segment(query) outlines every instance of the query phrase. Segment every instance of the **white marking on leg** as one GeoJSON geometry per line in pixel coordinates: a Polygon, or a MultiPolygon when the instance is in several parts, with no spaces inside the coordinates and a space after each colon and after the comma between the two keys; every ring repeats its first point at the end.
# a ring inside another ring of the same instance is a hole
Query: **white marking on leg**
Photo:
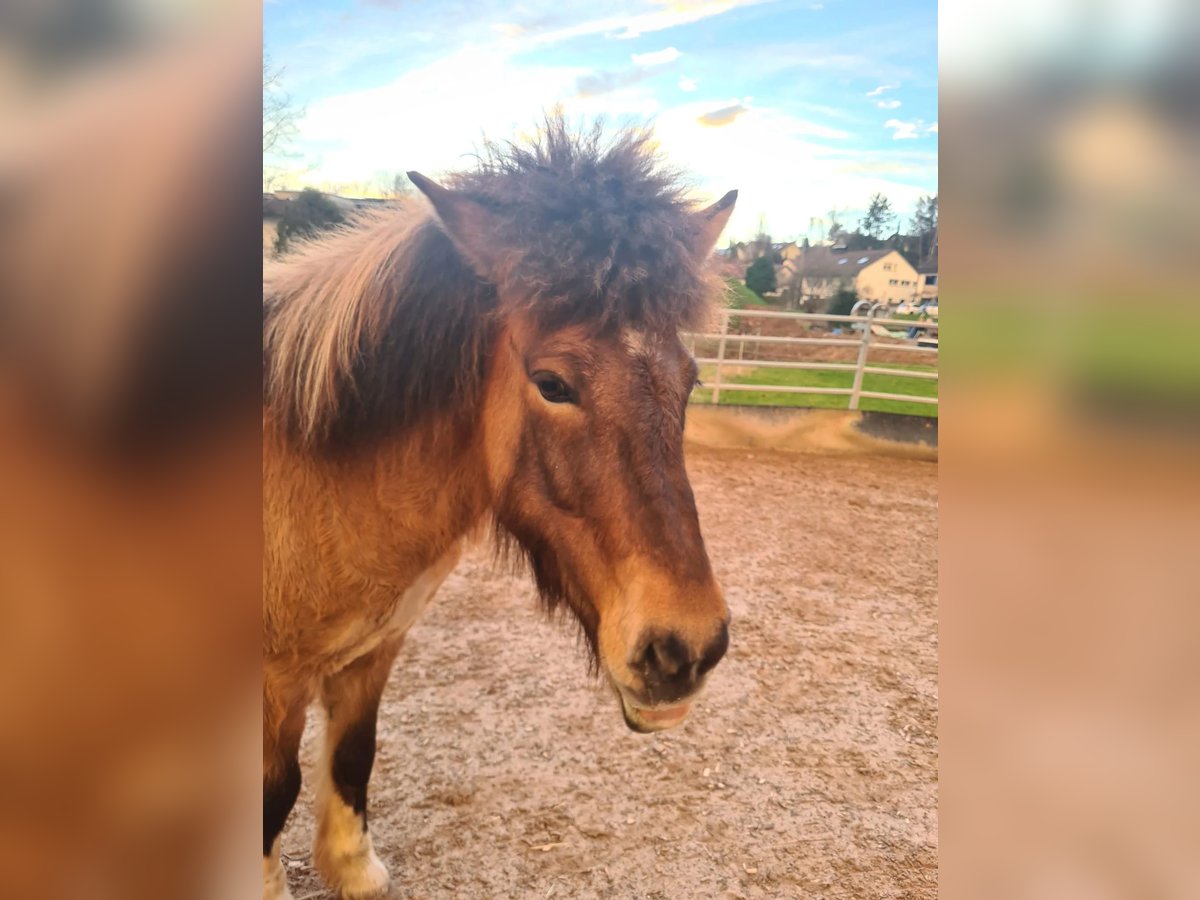
{"type": "MultiPolygon", "coordinates": [[[[389,882],[387,869],[375,853],[370,835],[364,825],[363,817],[344,801],[334,786],[332,776],[332,758],[336,748],[327,733],[317,786],[317,825],[313,853],[314,864],[330,888],[351,899],[379,897],[386,894],[389,882]]],[[[382,625],[364,622],[356,623],[355,628],[364,630],[370,637],[361,638],[358,632],[343,641],[342,652],[346,664],[378,648],[384,640],[402,638],[426,607],[439,587],[456,565],[461,553],[461,545],[456,544],[431,566],[420,574],[398,599],[389,618],[382,625]]]]}
{"type": "Polygon", "coordinates": [[[318,793],[318,821],[314,849],[314,863],[329,887],[345,898],[368,898],[386,895],[390,877],[386,868],[375,853],[369,832],[364,827],[364,819],[344,802],[333,786],[328,765],[323,765],[318,793]]]}
{"type": "Polygon", "coordinates": [[[282,865],[280,854],[280,837],[275,838],[270,855],[263,858],[263,900],[292,900],[292,895],[288,889],[285,870],[282,865]]]}

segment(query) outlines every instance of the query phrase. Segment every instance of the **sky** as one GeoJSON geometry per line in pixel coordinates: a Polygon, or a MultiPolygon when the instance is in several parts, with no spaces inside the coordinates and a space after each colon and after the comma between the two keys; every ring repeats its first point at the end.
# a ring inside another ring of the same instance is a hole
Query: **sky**
{"type": "Polygon", "coordinates": [[[775,240],[823,237],[832,209],[843,226],[855,227],[873,193],[883,193],[906,226],[920,195],[937,193],[937,4],[931,0],[804,0],[629,0],[581,2],[562,0],[265,0],[263,46],[273,65],[282,68],[280,85],[304,111],[286,156],[265,161],[281,176],[276,186],[315,186],[353,194],[391,174],[416,169],[431,177],[468,166],[483,137],[505,139],[531,133],[543,112],[560,104],[571,121],[586,122],[602,116],[611,126],[651,124],[667,160],[688,173],[698,201],[711,201],[736,188],[740,197],[725,237],[745,240],[757,233],[760,217],[775,240]]]}

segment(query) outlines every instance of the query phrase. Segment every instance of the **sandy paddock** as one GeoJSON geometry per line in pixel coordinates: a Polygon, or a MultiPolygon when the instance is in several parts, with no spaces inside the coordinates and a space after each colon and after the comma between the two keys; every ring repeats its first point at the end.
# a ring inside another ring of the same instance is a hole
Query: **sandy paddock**
{"type": "MultiPolygon", "coordinates": [[[[572,629],[542,620],[525,580],[496,572],[483,551],[466,558],[411,633],[384,700],[370,810],[376,847],[392,872],[395,897],[846,897],[935,897],[937,868],[936,464],[911,460],[691,449],[688,460],[710,553],[733,613],[732,648],[684,726],[666,734],[642,737],[626,730],[612,696],[588,678],[572,629]]],[[[304,745],[306,786],[282,841],[291,884],[298,900],[328,897],[311,866],[310,774],[316,758],[319,717],[314,711],[304,745]]]]}

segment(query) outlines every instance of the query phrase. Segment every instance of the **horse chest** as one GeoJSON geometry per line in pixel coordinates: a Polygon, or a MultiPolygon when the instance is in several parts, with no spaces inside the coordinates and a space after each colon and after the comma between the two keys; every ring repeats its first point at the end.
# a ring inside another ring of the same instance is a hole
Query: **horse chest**
{"type": "Polygon", "coordinates": [[[341,668],[375,649],[385,642],[401,639],[421,615],[440,586],[456,565],[461,555],[461,545],[456,544],[432,565],[420,573],[380,617],[367,613],[351,622],[337,637],[331,656],[336,660],[334,668],[341,668]]]}
{"type": "Polygon", "coordinates": [[[458,562],[461,550],[457,544],[432,566],[422,572],[413,583],[399,598],[391,615],[383,626],[389,636],[403,636],[422,613],[437,590],[458,562]]]}

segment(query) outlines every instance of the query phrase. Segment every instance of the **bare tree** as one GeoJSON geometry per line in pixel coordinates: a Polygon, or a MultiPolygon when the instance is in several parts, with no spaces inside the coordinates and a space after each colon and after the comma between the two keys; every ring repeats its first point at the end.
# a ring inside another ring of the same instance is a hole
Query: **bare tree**
{"type": "Polygon", "coordinates": [[[296,135],[298,122],[305,112],[282,87],[283,68],[273,66],[268,55],[264,51],[263,64],[263,90],[262,99],[263,121],[263,189],[268,189],[277,184],[286,171],[278,162],[280,158],[292,156],[287,149],[290,142],[296,135]],[[272,164],[268,162],[268,157],[274,157],[277,162],[272,164]]]}
{"type": "Polygon", "coordinates": [[[375,177],[374,188],[381,198],[392,200],[400,200],[414,193],[413,185],[405,174],[400,172],[381,172],[375,177]]]}
{"type": "Polygon", "coordinates": [[[286,148],[287,143],[295,136],[297,120],[303,115],[304,110],[293,103],[293,98],[282,88],[281,81],[284,70],[271,64],[269,56],[264,53],[263,62],[263,156],[281,151],[286,148]]]}
{"type": "Polygon", "coordinates": [[[912,223],[913,230],[919,241],[917,252],[918,259],[922,264],[937,255],[938,207],[938,196],[925,195],[918,199],[916,210],[912,223]]]}
{"type": "Polygon", "coordinates": [[[877,240],[882,239],[896,217],[891,208],[889,200],[880,193],[876,193],[870,198],[868,210],[866,216],[861,220],[859,228],[860,233],[877,240]]]}
{"type": "Polygon", "coordinates": [[[836,242],[840,237],[847,232],[842,223],[841,217],[842,213],[836,208],[829,210],[827,217],[828,225],[827,238],[836,242]]]}

